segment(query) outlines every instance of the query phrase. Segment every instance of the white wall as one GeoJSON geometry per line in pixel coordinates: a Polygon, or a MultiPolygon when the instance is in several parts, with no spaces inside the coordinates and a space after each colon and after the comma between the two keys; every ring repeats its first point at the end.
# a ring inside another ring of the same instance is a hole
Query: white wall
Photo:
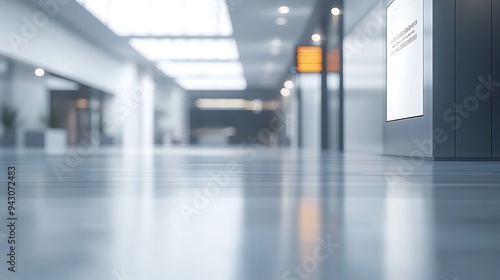
{"type": "Polygon", "coordinates": [[[155,110],[163,114],[156,126],[164,132],[163,136],[164,146],[171,146],[174,139],[175,140],[180,140],[182,145],[189,143],[189,107],[187,93],[173,82],[162,79],[158,82],[155,95],[155,110]]]}
{"type": "MultiPolygon", "coordinates": [[[[296,86],[290,90],[290,95],[287,97],[282,97],[282,101],[287,119],[286,120],[286,136],[288,140],[289,138],[290,144],[291,149],[299,149],[299,120],[298,116],[299,108],[299,96],[297,91],[298,87],[296,86]]],[[[299,84],[298,79],[298,75],[295,75],[292,80],[295,86],[299,84]]]]}
{"type": "Polygon", "coordinates": [[[338,73],[328,73],[327,76],[328,98],[328,113],[327,111],[328,119],[328,135],[329,149],[332,151],[339,151],[340,143],[340,108],[339,95],[340,93],[339,89],[340,83],[340,77],[338,73]]]}
{"type": "Polygon", "coordinates": [[[169,103],[169,121],[171,125],[173,139],[180,141],[184,145],[189,143],[189,108],[188,99],[185,92],[181,89],[177,87],[173,87],[171,91],[169,103]]]}
{"type": "Polygon", "coordinates": [[[8,94],[8,98],[10,105],[19,110],[18,117],[18,127],[27,130],[41,130],[45,128],[41,118],[46,116],[50,106],[49,103],[49,93],[46,84],[46,77],[38,77],[34,75],[34,68],[18,64],[13,65],[11,70],[12,78],[10,81],[10,85],[8,94]]]}
{"type": "MultiPolygon", "coordinates": [[[[413,152],[420,150],[415,140],[432,139],[432,97],[432,78],[430,74],[432,69],[432,54],[430,50],[432,46],[432,35],[429,26],[432,17],[424,18],[424,24],[427,29],[424,33],[425,38],[424,59],[424,116],[391,122],[386,122],[386,26],[387,22],[386,15],[386,6],[392,1],[388,0],[380,0],[362,19],[346,37],[344,43],[344,61],[345,115],[345,140],[346,150],[362,151],[379,154],[401,155],[408,156],[413,152]]],[[[432,1],[426,0],[423,7],[428,11],[432,5],[432,1]]],[[[431,156],[432,152],[426,151],[425,156],[431,156]]],[[[345,10],[345,15],[349,14],[349,10],[345,10]]],[[[368,1],[365,5],[372,5],[368,1]]]]}
{"type": "Polygon", "coordinates": [[[46,85],[46,77],[36,77],[34,74],[34,68],[18,63],[8,63],[6,69],[7,73],[0,74],[0,104],[6,104],[14,109],[18,110],[18,117],[16,123],[18,129],[39,130],[45,127],[41,117],[46,117],[49,107],[49,102],[48,91],[46,85]]]}
{"type": "MultiPolygon", "coordinates": [[[[124,148],[134,148],[147,149],[152,147],[154,142],[154,84],[147,86],[149,77],[139,70],[137,63],[128,61],[111,55],[103,50],[94,43],[76,34],[57,21],[57,12],[63,11],[66,4],[73,0],[53,0],[52,14],[40,7],[33,7],[21,1],[0,0],[0,39],[0,54],[34,67],[41,67],[50,72],[109,93],[115,96],[114,100],[105,104],[105,119],[111,129],[107,132],[116,138],[121,138],[124,148]]],[[[30,71],[14,71],[12,87],[9,93],[13,95],[14,105],[21,106],[23,122],[26,128],[35,128],[40,127],[39,120],[41,114],[48,109],[48,97],[47,90],[43,88],[42,79],[35,77],[30,71]]]]}
{"type": "MultiPolygon", "coordinates": [[[[385,94],[385,16],[379,13],[384,7],[381,1],[363,20],[356,25],[351,33],[347,34],[344,43],[344,111],[345,151],[359,151],[379,154],[383,153],[385,110],[384,102],[385,94]]],[[[346,16],[350,11],[346,10],[346,16]]],[[[371,6],[372,2],[366,4],[371,6]]]]}
{"type": "Polygon", "coordinates": [[[149,150],[153,148],[154,144],[154,119],[155,85],[151,76],[140,69],[131,62],[127,66],[129,75],[128,79],[123,81],[118,95],[112,104],[110,115],[110,120],[116,123],[114,129],[121,132],[123,137],[122,142],[124,150],[149,150]]]}
{"type": "MultiPolygon", "coordinates": [[[[75,34],[56,21],[41,8],[35,9],[20,1],[6,0],[0,0],[0,54],[37,67],[43,67],[52,72],[110,93],[115,94],[119,89],[124,77],[128,75],[124,62],[111,56],[93,44],[75,34]]],[[[69,0],[59,0],[54,3],[69,2],[69,0]]],[[[64,9],[64,4],[60,4],[58,9],[64,9]]]]}

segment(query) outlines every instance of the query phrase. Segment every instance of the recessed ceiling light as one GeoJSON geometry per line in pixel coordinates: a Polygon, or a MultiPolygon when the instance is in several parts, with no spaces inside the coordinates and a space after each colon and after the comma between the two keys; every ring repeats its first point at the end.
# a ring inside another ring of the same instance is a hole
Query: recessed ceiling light
{"type": "Polygon", "coordinates": [[[165,61],[157,63],[157,67],[164,72],[167,76],[175,78],[196,76],[198,77],[202,76],[235,75],[243,75],[244,73],[242,65],[239,61],[229,61],[206,62],[199,61],[194,62],[178,61],[165,61]]]}
{"type": "Polygon", "coordinates": [[[283,26],[287,24],[287,19],[282,17],[278,18],[277,18],[275,22],[278,25],[283,26]]]}
{"type": "Polygon", "coordinates": [[[235,39],[132,39],[130,42],[131,46],[148,59],[152,61],[167,60],[239,60],[239,54],[235,39]]]}
{"type": "Polygon", "coordinates": [[[239,75],[231,76],[222,77],[224,76],[206,77],[185,77],[176,79],[176,81],[183,89],[188,90],[244,90],[247,88],[247,84],[246,80],[243,76],[239,75]]]}
{"type": "Polygon", "coordinates": [[[336,16],[340,15],[341,12],[339,8],[335,7],[331,10],[332,15],[336,16]]]}
{"type": "Polygon", "coordinates": [[[242,110],[246,108],[247,100],[243,99],[217,99],[211,98],[213,99],[197,99],[195,102],[197,108],[202,109],[215,109],[236,110],[242,110]]]}
{"type": "Polygon", "coordinates": [[[280,92],[282,96],[286,97],[290,95],[291,92],[290,91],[288,88],[282,88],[280,92]]]}
{"type": "Polygon", "coordinates": [[[290,10],[289,7],[285,6],[281,6],[280,8],[279,6],[279,13],[284,14],[288,14],[290,10]]]}
{"type": "Polygon", "coordinates": [[[251,110],[255,113],[259,113],[264,110],[275,110],[279,107],[279,103],[276,101],[264,101],[257,99],[253,100],[249,100],[237,98],[217,99],[219,98],[201,98],[195,100],[195,105],[198,109],[221,110],[251,110]]]}
{"type": "Polygon", "coordinates": [[[321,40],[321,36],[318,34],[313,34],[311,37],[311,39],[315,42],[317,42],[321,40]]]}
{"type": "Polygon", "coordinates": [[[275,39],[271,41],[271,45],[274,47],[280,47],[282,45],[282,41],[279,39],[275,39]]]}
{"type": "Polygon", "coordinates": [[[37,68],[34,73],[36,73],[34,74],[38,77],[41,77],[45,75],[45,73],[44,69],[40,68],[37,68]]]}
{"type": "Polygon", "coordinates": [[[99,0],[78,0],[80,4],[84,7],[98,19],[105,24],[119,36],[140,36],[144,35],[167,36],[231,36],[233,33],[233,28],[229,12],[227,1],[196,1],[178,0],[174,1],[156,0],[133,0],[121,1],[99,0]]]}
{"type": "Polygon", "coordinates": [[[294,83],[291,81],[289,80],[284,83],[285,88],[290,89],[294,87],[294,83]]]}

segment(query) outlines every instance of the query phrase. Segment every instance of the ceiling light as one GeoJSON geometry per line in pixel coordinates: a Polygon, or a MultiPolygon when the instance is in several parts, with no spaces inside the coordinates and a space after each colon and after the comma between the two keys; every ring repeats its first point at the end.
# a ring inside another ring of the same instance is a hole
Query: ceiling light
{"type": "Polygon", "coordinates": [[[245,109],[247,101],[244,99],[197,99],[195,103],[197,108],[202,109],[245,109]]]}
{"type": "Polygon", "coordinates": [[[271,45],[274,47],[280,47],[282,45],[282,41],[279,39],[275,39],[271,41],[271,45]]]}
{"type": "Polygon", "coordinates": [[[331,9],[331,11],[332,15],[336,16],[340,15],[341,12],[339,8],[335,7],[331,9]]]}
{"type": "Polygon", "coordinates": [[[276,101],[264,101],[262,104],[262,109],[265,110],[275,110],[279,108],[280,106],[280,102],[276,101]]]}
{"type": "Polygon", "coordinates": [[[250,110],[254,111],[271,110],[276,110],[279,106],[279,102],[275,101],[264,101],[257,99],[251,101],[237,98],[226,99],[208,98],[203,99],[196,99],[195,105],[198,109],[221,110],[250,110]]]}
{"type": "Polygon", "coordinates": [[[176,79],[176,81],[180,86],[186,90],[245,90],[247,87],[247,82],[243,76],[230,76],[224,77],[219,76],[215,77],[185,77],[176,79]]]}
{"type": "Polygon", "coordinates": [[[292,89],[294,87],[294,83],[291,81],[289,80],[284,83],[285,88],[290,89],[292,89]]]}
{"type": "Polygon", "coordinates": [[[236,43],[234,39],[131,39],[130,42],[131,46],[148,59],[152,61],[165,60],[239,60],[239,54],[236,43]]]}
{"type": "Polygon", "coordinates": [[[201,36],[230,36],[234,33],[226,1],[191,1],[137,0],[118,1],[100,0],[86,0],[79,3],[98,19],[105,24],[119,36],[142,36],[146,35],[165,36],[180,36],[184,35],[201,36]]]}
{"type": "Polygon", "coordinates": [[[282,88],[280,92],[282,96],[286,97],[290,95],[291,92],[290,89],[286,88],[282,88]]]}
{"type": "Polygon", "coordinates": [[[36,73],[34,74],[38,77],[41,77],[45,75],[45,73],[44,69],[40,68],[37,68],[34,73],[36,73]]]}
{"type": "Polygon", "coordinates": [[[285,6],[281,6],[280,8],[279,6],[279,13],[284,14],[288,14],[290,10],[289,7],[285,6]]]}
{"type": "Polygon", "coordinates": [[[286,25],[287,23],[287,19],[282,17],[278,18],[275,21],[276,24],[282,26],[286,25]]]}
{"type": "Polygon", "coordinates": [[[273,39],[271,42],[271,46],[270,53],[273,55],[279,55],[281,52],[280,48],[282,45],[282,41],[279,39],[273,39]]]}
{"type": "Polygon", "coordinates": [[[313,34],[311,37],[311,39],[315,42],[317,42],[321,40],[321,36],[318,34],[313,34]]]}
{"type": "Polygon", "coordinates": [[[164,72],[168,76],[175,78],[189,76],[205,76],[228,75],[243,75],[243,67],[239,61],[223,62],[181,62],[169,61],[167,62],[161,62],[157,64],[158,68],[164,72]]]}

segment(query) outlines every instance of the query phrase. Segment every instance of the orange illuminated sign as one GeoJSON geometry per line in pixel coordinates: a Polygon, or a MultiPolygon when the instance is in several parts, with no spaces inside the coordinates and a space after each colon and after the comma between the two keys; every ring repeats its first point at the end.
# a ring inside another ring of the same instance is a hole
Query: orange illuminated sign
{"type": "Polygon", "coordinates": [[[297,71],[301,73],[318,73],[322,72],[323,68],[322,61],[322,48],[318,46],[298,46],[296,53],[296,63],[297,71]]]}

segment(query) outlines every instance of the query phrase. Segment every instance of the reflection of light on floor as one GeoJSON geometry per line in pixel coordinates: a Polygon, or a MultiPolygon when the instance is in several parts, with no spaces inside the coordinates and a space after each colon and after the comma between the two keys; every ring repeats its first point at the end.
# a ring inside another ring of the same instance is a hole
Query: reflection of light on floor
{"type": "MultiPolygon", "coordinates": [[[[317,243],[317,238],[320,237],[321,231],[321,213],[319,205],[319,199],[316,198],[319,196],[319,187],[318,182],[319,178],[318,173],[310,172],[302,178],[302,195],[305,197],[300,200],[298,208],[298,226],[300,245],[300,258],[302,259],[311,255],[317,243]]],[[[312,162],[306,167],[316,171],[320,169],[318,162],[312,162]]]]}
{"type": "Polygon", "coordinates": [[[290,170],[297,170],[297,162],[295,153],[287,155],[295,160],[291,160],[287,157],[281,164],[281,183],[280,216],[281,223],[280,228],[280,232],[279,259],[280,263],[278,267],[283,268],[287,267],[295,261],[295,253],[294,247],[296,235],[297,235],[296,230],[298,221],[295,217],[297,209],[298,200],[297,196],[298,189],[296,186],[296,175],[292,177],[290,170]]]}
{"type": "MultiPolygon", "coordinates": [[[[156,199],[154,194],[155,188],[154,184],[151,178],[154,178],[154,157],[150,156],[144,156],[139,159],[140,164],[137,170],[138,172],[138,186],[139,200],[138,204],[139,208],[134,210],[138,212],[139,219],[137,222],[139,226],[139,240],[156,240],[153,237],[156,231],[155,224],[155,203],[156,199]]],[[[148,259],[148,256],[154,255],[156,245],[151,242],[144,242],[143,245],[138,247],[138,260],[148,259]]],[[[143,263],[141,276],[145,277],[149,279],[153,279],[154,266],[150,268],[151,264],[143,263]]]]}
{"type": "MultiPolygon", "coordinates": [[[[396,280],[405,279],[412,280],[431,279],[430,273],[431,269],[430,261],[432,244],[431,244],[428,231],[429,213],[431,212],[430,205],[426,204],[422,195],[423,190],[415,191],[401,198],[401,190],[389,192],[386,200],[385,219],[385,244],[384,248],[385,262],[385,275],[384,279],[391,280],[396,280]]],[[[401,182],[400,188],[410,188],[410,186],[403,186],[401,182]]]]}
{"type": "MultiPolygon", "coordinates": [[[[312,271],[308,280],[420,280],[467,279],[498,279],[500,267],[495,257],[499,255],[498,236],[499,162],[442,162],[424,161],[421,167],[391,189],[387,184],[387,176],[393,175],[392,168],[399,166],[401,158],[346,155],[321,157],[325,161],[318,166],[319,158],[310,154],[293,157],[286,151],[275,153],[264,151],[252,164],[242,164],[241,172],[232,176],[230,186],[222,189],[219,195],[187,225],[179,211],[179,203],[192,203],[193,191],[210,182],[211,172],[222,170],[226,163],[234,159],[234,150],[218,155],[196,149],[187,155],[161,153],[152,155],[126,155],[97,152],[89,156],[60,183],[50,163],[62,157],[46,157],[43,150],[35,155],[24,155],[17,159],[1,158],[0,163],[19,165],[19,241],[19,264],[26,268],[15,272],[19,279],[69,279],[73,280],[110,279],[123,273],[137,280],[193,279],[242,280],[267,279],[307,279],[296,274],[283,278],[283,274],[294,268],[308,266],[312,271]],[[340,247],[316,268],[311,258],[319,237],[324,240],[330,236],[340,247]]],[[[0,231],[0,238],[8,238],[0,231]]]]}
{"type": "MultiPolygon", "coordinates": [[[[197,215],[193,215],[190,223],[186,223],[179,211],[179,206],[182,202],[191,205],[196,188],[202,191],[204,186],[211,182],[209,176],[200,175],[188,181],[190,169],[186,169],[188,165],[181,161],[176,161],[161,167],[155,166],[154,158],[149,156],[130,156],[123,159],[123,169],[131,170],[126,179],[129,183],[115,188],[113,204],[113,242],[111,258],[115,269],[126,268],[127,273],[137,279],[166,279],[162,275],[174,279],[213,279],[230,280],[237,279],[240,264],[238,260],[242,243],[241,239],[242,229],[243,201],[241,197],[241,180],[236,175],[230,178],[231,182],[230,188],[222,188],[219,196],[210,199],[210,204],[197,215]],[[157,172],[161,172],[166,181],[152,180],[157,172]],[[177,185],[169,185],[174,179],[177,185]],[[178,181],[174,178],[186,178],[178,181]],[[192,269],[195,263],[196,269],[192,269]],[[201,252],[212,252],[207,254],[201,252]]],[[[214,165],[207,165],[202,173],[209,174],[218,170],[214,165]]]]}
{"type": "Polygon", "coordinates": [[[320,235],[320,229],[321,215],[318,203],[318,201],[309,199],[304,199],[299,206],[299,233],[301,244],[315,245],[316,240],[320,235]]]}

